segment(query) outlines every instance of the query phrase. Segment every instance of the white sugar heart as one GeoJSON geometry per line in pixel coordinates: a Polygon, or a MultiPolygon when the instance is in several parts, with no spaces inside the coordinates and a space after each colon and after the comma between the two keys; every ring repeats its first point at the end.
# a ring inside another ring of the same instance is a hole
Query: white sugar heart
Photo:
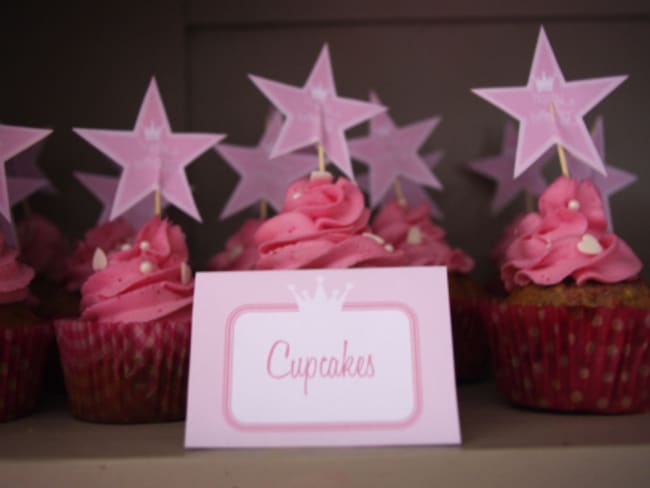
{"type": "Polygon", "coordinates": [[[583,234],[581,241],[577,243],[577,248],[581,253],[589,255],[595,255],[599,254],[604,250],[598,241],[593,235],[589,234],[583,234]]]}
{"type": "Polygon", "coordinates": [[[418,226],[412,226],[411,228],[410,226],[407,236],[407,243],[411,245],[418,245],[422,244],[422,234],[418,226]]]}
{"type": "Polygon", "coordinates": [[[192,280],[192,273],[190,267],[186,264],[188,263],[183,262],[180,266],[181,282],[183,284],[185,284],[192,280]]]}
{"type": "Polygon", "coordinates": [[[107,257],[105,253],[101,248],[97,248],[93,256],[92,263],[92,267],[94,271],[98,271],[106,268],[107,264],[107,257]]]}

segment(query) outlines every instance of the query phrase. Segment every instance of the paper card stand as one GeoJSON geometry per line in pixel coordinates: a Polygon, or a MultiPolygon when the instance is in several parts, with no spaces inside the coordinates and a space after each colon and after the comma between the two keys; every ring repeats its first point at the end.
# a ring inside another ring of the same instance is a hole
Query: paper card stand
{"type": "Polygon", "coordinates": [[[455,386],[446,269],[440,266],[370,269],[230,272],[198,273],[196,278],[185,445],[190,448],[224,447],[325,446],[449,444],[461,443],[455,386]]]}

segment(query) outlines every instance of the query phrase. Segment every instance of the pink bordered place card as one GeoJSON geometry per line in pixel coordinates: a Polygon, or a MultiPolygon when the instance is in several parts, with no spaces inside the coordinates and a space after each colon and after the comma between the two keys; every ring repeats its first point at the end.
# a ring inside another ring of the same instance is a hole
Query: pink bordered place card
{"type": "Polygon", "coordinates": [[[185,445],[189,448],[228,447],[331,446],[458,444],[460,439],[446,273],[443,267],[375,268],[371,269],[229,272],[198,273],[196,278],[185,445]]]}

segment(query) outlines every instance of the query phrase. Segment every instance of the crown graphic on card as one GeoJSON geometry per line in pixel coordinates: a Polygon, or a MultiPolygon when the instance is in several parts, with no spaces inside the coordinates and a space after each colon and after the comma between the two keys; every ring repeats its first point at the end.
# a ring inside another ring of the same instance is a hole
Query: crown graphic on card
{"type": "Polygon", "coordinates": [[[294,284],[288,285],[288,289],[292,294],[300,312],[301,313],[317,315],[326,315],[340,313],[344,302],[353,286],[351,283],[347,283],[342,293],[337,289],[332,290],[329,296],[324,288],[324,277],[319,275],[316,280],[317,284],[313,295],[310,295],[308,290],[303,290],[299,292],[294,284]]]}

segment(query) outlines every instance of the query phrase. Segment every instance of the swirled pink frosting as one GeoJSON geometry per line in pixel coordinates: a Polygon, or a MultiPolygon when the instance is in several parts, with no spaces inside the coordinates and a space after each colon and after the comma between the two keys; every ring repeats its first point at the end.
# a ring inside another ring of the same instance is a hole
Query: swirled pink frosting
{"type": "Polygon", "coordinates": [[[68,244],[60,231],[48,220],[42,216],[35,213],[29,213],[17,226],[17,233],[20,244],[20,253],[22,261],[33,268],[35,272],[41,274],[54,283],[59,283],[63,281],[66,272],[65,261],[68,251],[68,244]]]}
{"type": "Polygon", "coordinates": [[[4,237],[0,232],[0,304],[12,303],[24,300],[29,296],[28,286],[34,276],[34,270],[30,267],[17,261],[17,252],[14,248],[10,248],[5,245],[4,237]]]}
{"type": "Polygon", "coordinates": [[[368,225],[369,211],[365,206],[364,197],[356,185],[343,177],[334,182],[328,173],[316,177],[299,179],[289,186],[281,213],[263,223],[255,234],[255,238],[260,256],[256,268],[261,269],[334,268],[343,268],[369,266],[393,266],[403,264],[404,259],[403,253],[395,251],[380,238],[372,234],[368,225]]]}
{"type": "Polygon", "coordinates": [[[386,204],[375,217],[372,224],[374,232],[405,253],[408,265],[437,265],[446,266],[449,271],[464,273],[470,272],[474,266],[474,260],[458,248],[451,248],[445,240],[445,231],[429,219],[431,209],[430,205],[424,202],[415,206],[403,205],[394,200],[386,204]]]}
{"type": "Polygon", "coordinates": [[[554,285],[568,278],[572,279],[579,285],[591,280],[604,283],[614,283],[636,278],[642,266],[641,262],[627,244],[615,235],[607,231],[607,220],[600,195],[592,183],[586,180],[581,182],[562,176],[546,189],[539,199],[539,212],[527,214],[517,225],[516,236],[506,251],[500,274],[507,289],[532,283],[543,285],[554,285]]]}
{"type": "Polygon", "coordinates": [[[74,250],[66,259],[66,274],[65,278],[66,284],[66,288],[70,291],[76,291],[80,289],[83,284],[93,272],[92,265],[92,260],[95,249],[100,248],[109,254],[119,250],[121,246],[127,243],[135,234],[135,230],[125,219],[119,218],[118,219],[102,224],[89,230],[85,234],[84,239],[76,243],[74,250]]]}
{"type": "Polygon", "coordinates": [[[193,280],[191,276],[184,276],[183,267],[187,262],[188,254],[184,236],[180,228],[155,216],[140,230],[130,248],[109,255],[106,267],[92,274],[82,287],[82,319],[93,320],[104,322],[134,322],[164,319],[177,320],[185,320],[190,318],[193,293],[193,280]]]}

